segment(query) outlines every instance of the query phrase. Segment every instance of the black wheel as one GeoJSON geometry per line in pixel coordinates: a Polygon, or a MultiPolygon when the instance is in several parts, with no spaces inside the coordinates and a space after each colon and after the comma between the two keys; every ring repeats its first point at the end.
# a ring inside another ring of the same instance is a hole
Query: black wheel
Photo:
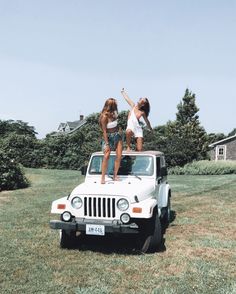
{"type": "Polygon", "coordinates": [[[155,214],[150,221],[148,221],[144,224],[140,234],[139,236],[138,243],[139,250],[143,253],[152,253],[158,251],[158,250],[162,244],[162,242],[163,238],[161,225],[160,220],[157,214],[155,214]]]}
{"type": "Polygon", "coordinates": [[[165,227],[168,227],[169,223],[170,225],[171,219],[171,198],[169,195],[168,200],[167,207],[165,207],[163,208],[164,212],[164,214],[162,218],[162,222],[165,227]]]}
{"type": "Polygon", "coordinates": [[[76,237],[76,233],[75,231],[71,231],[61,230],[60,233],[60,246],[61,248],[65,248],[69,249],[74,247],[75,245],[76,237]]]}

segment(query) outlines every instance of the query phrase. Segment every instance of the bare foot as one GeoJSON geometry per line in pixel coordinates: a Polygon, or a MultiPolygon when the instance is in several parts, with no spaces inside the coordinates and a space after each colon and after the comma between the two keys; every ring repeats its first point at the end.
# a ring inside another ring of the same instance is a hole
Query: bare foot
{"type": "Polygon", "coordinates": [[[101,182],[101,184],[105,184],[105,180],[102,179],[101,182]]]}
{"type": "Polygon", "coordinates": [[[118,178],[117,176],[112,179],[115,181],[121,181],[119,177],[118,178]]]}
{"type": "Polygon", "coordinates": [[[129,147],[127,147],[126,151],[129,152],[131,151],[131,148],[129,147]]]}

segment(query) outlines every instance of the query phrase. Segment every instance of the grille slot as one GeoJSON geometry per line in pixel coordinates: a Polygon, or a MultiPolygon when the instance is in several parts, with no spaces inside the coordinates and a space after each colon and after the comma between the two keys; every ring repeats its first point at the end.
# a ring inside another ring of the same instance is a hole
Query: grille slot
{"type": "Polygon", "coordinates": [[[90,197],[84,197],[84,216],[94,217],[107,218],[115,218],[115,214],[116,210],[115,206],[116,204],[116,198],[104,197],[94,197],[88,196],[90,197]]]}

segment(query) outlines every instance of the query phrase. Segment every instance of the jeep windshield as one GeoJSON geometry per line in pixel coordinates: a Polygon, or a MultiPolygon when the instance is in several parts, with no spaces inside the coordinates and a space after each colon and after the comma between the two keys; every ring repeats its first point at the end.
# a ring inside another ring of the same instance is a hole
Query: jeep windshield
{"type": "MultiPolygon", "coordinates": [[[[153,158],[152,156],[144,155],[124,155],[121,160],[120,169],[119,167],[118,175],[122,175],[126,176],[128,175],[141,176],[152,176],[154,171],[154,167],[153,158]]],[[[89,169],[89,174],[95,174],[93,175],[101,174],[102,163],[103,157],[102,155],[96,155],[92,157],[91,163],[89,169]]],[[[113,175],[114,168],[114,164],[116,156],[115,155],[111,155],[109,160],[107,172],[108,175],[113,175]]]]}

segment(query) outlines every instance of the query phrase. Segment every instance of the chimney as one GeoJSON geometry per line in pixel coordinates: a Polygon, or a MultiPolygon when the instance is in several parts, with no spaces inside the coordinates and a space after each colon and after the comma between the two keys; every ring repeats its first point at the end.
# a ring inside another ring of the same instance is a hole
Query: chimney
{"type": "Polygon", "coordinates": [[[80,120],[81,122],[84,118],[84,115],[80,115],[80,120]]]}

